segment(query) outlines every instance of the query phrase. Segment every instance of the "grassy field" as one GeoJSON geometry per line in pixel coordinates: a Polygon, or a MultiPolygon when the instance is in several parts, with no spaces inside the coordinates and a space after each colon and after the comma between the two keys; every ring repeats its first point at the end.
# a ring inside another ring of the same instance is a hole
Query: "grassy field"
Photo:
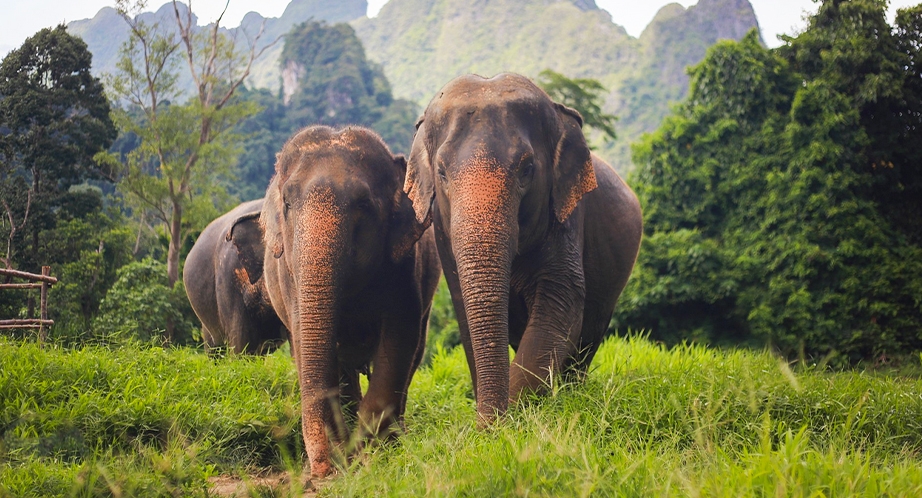
{"type": "MultiPolygon", "coordinates": [[[[466,363],[460,349],[440,353],[415,378],[407,408],[408,433],[398,441],[370,448],[320,488],[320,496],[666,496],[922,496],[922,381],[872,372],[827,373],[803,367],[793,370],[768,353],[714,350],[695,346],[666,349],[641,338],[607,340],[599,352],[588,380],[583,385],[554,385],[549,396],[523,401],[489,431],[474,430],[474,407],[466,363]]],[[[239,475],[250,482],[253,496],[298,495],[301,450],[295,378],[291,360],[282,353],[263,358],[210,358],[197,351],[136,347],[117,349],[41,350],[34,344],[0,339],[0,496],[212,496],[215,476],[239,475]],[[291,471],[293,485],[259,486],[257,477],[270,471],[291,471]]]]}

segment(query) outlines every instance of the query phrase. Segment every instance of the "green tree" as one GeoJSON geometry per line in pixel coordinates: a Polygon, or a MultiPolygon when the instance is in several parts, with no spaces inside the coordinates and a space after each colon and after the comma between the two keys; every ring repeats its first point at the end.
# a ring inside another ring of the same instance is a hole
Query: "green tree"
{"type": "MultiPolygon", "coordinates": [[[[881,158],[897,156],[883,144],[894,143],[907,133],[905,120],[880,116],[879,104],[897,94],[905,110],[919,97],[912,64],[886,62],[887,57],[899,57],[900,42],[884,21],[884,1],[826,1],[806,31],[777,50],[763,48],[754,30],[740,42],[720,42],[691,73],[692,83],[688,99],[654,133],[635,146],[634,157],[638,167],[632,181],[644,207],[645,237],[635,272],[617,310],[613,325],[652,329],[652,336],[671,341],[690,339],[721,343],[771,344],[786,354],[839,355],[847,362],[922,349],[922,283],[915,276],[922,274],[922,249],[914,239],[912,221],[901,220],[895,205],[912,211],[911,200],[884,199],[882,192],[897,190],[889,165],[881,175],[881,158]],[[863,51],[864,46],[884,54],[881,59],[863,51]]],[[[899,14],[903,22],[895,32],[906,39],[918,39],[918,26],[904,20],[918,18],[916,8],[899,14]]],[[[900,157],[914,157],[922,146],[917,140],[901,145],[900,157]]],[[[899,178],[911,178],[915,165],[904,165],[899,178]]]]}
{"type": "Polygon", "coordinates": [[[45,255],[53,266],[54,275],[60,280],[49,292],[49,300],[53,305],[48,312],[56,324],[51,331],[53,339],[64,340],[74,343],[83,343],[92,336],[91,324],[99,309],[100,303],[116,280],[118,269],[133,260],[132,245],[134,238],[120,211],[114,206],[104,207],[102,195],[98,188],[81,186],[70,191],[71,200],[62,206],[56,226],[42,235],[48,240],[45,255]]]}
{"type": "MultiPolygon", "coordinates": [[[[261,53],[255,50],[259,35],[252,42],[249,52],[243,52],[220,29],[221,17],[207,29],[197,29],[191,10],[174,1],[175,26],[146,25],[135,16],[145,5],[144,1],[118,0],[117,9],[130,27],[131,37],[123,48],[117,74],[112,78],[111,87],[114,96],[124,105],[113,112],[120,131],[138,136],[139,145],[127,154],[123,164],[111,153],[107,158],[118,176],[119,188],[134,208],[164,225],[168,241],[166,268],[168,285],[172,289],[179,279],[181,250],[186,235],[202,227],[217,215],[215,204],[227,197],[221,179],[228,177],[240,148],[241,136],[235,132],[238,123],[259,111],[253,103],[234,98],[236,92],[248,75],[253,61],[261,53]],[[195,87],[194,94],[184,102],[176,83],[183,60],[195,87]]],[[[167,341],[172,339],[172,329],[167,326],[167,341]]]]}
{"type": "Polygon", "coordinates": [[[92,158],[98,152],[108,147],[116,137],[116,130],[110,118],[110,108],[99,80],[90,74],[91,55],[83,41],[67,33],[63,24],[51,29],[43,29],[25,41],[22,46],[8,54],[0,64],[0,206],[3,210],[0,228],[6,236],[4,263],[8,268],[16,260],[21,267],[36,270],[41,264],[39,232],[55,226],[57,211],[71,186],[98,175],[99,171],[92,158]],[[25,250],[30,241],[32,247],[30,253],[25,250]]]}
{"type": "Polygon", "coordinates": [[[617,138],[614,125],[617,120],[616,116],[604,113],[602,107],[607,90],[598,80],[585,78],[571,79],[550,69],[544,69],[538,76],[538,85],[555,101],[577,110],[582,115],[584,124],[601,131],[608,141],[613,141],[617,138]]]}
{"type": "Polygon", "coordinates": [[[833,91],[848,95],[859,114],[859,124],[868,136],[861,152],[867,159],[857,166],[861,172],[869,174],[867,187],[870,196],[893,225],[917,244],[922,244],[922,149],[918,144],[918,136],[922,128],[922,5],[900,10],[893,28],[886,22],[886,0],[823,1],[816,15],[810,18],[807,31],[795,38],[786,38],[787,43],[777,51],[790,62],[792,69],[811,79],[823,80],[833,91]]]}

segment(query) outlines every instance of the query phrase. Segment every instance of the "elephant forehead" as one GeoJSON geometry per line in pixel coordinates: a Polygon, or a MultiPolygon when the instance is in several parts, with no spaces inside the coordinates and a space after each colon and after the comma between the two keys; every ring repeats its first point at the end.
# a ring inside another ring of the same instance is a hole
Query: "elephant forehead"
{"type": "Polygon", "coordinates": [[[313,141],[307,141],[297,144],[297,149],[303,153],[307,153],[328,150],[334,150],[339,149],[352,152],[359,150],[358,142],[354,134],[348,133],[343,133],[338,135],[334,135],[325,140],[313,141]]]}
{"type": "Polygon", "coordinates": [[[539,95],[541,92],[536,85],[524,76],[508,73],[504,73],[488,79],[475,75],[468,75],[459,77],[446,84],[438,96],[441,99],[453,100],[465,96],[477,98],[488,98],[493,99],[497,98],[506,99],[518,96],[539,95]]]}
{"type": "Polygon", "coordinates": [[[540,96],[517,91],[509,92],[487,88],[483,88],[479,90],[459,95],[455,98],[445,99],[436,106],[436,112],[451,116],[462,116],[467,115],[472,116],[476,113],[486,113],[490,118],[494,119],[509,115],[516,117],[532,114],[535,110],[540,109],[542,102],[540,96]]]}

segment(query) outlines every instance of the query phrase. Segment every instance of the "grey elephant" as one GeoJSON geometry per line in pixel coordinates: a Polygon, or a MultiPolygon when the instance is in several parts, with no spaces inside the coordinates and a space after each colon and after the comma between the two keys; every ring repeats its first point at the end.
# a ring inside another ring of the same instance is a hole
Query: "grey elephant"
{"type": "Polygon", "coordinates": [[[183,271],[183,282],[192,307],[202,324],[202,334],[206,347],[210,349],[225,346],[235,353],[264,353],[272,350],[287,339],[287,332],[270,303],[264,280],[259,277],[259,271],[248,271],[248,269],[261,267],[264,249],[258,217],[263,207],[263,199],[243,203],[211,222],[198,237],[187,257],[183,271]]]}
{"type": "Polygon", "coordinates": [[[354,126],[338,130],[314,125],[299,132],[286,143],[277,157],[276,173],[268,187],[260,219],[264,229],[265,251],[263,272],[272,305],[291,334],[300,387],[303,436],[312,475],[324,476],[332,472],[332,447],[346,438],[341,407],[351,408],[364,434],[390,435],[401,426],[410,380],[421,360],[431,302],[441,272],[432,232],[416,220],[412,206],[402,188],[406,170],[405,158],[394,155],[374,132],[354,126]],[[359,383],[359,374],[370,370],[368,388],[363,397],[359,383]]]}
{"type": "Polygon", "coordinates": [[[582,118],[576,111],[554,102],[527,78],[513,74],[502,74],[490,79],[472,75],[458,77],[442,88],[430,102],[419,122],[411,150],[405,187],[413,203],[418,223],[433,223],[439,253],[453,302],[475,390],[479,425],[488,424],[525,390],[542,390],[553,373],[585,373],[607,329],[613,309],[635,263],[642,232],[641,210],[636,196],[609,165],[591,153],[581,130],[582,118]],[[508,345],[516,350],[510,366],[508,345]]]}

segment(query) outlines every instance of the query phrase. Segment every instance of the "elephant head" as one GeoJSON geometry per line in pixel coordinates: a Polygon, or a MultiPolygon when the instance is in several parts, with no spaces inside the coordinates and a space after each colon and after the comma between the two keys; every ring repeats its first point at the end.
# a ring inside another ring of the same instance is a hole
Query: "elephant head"
{"type": "Polygon", "coordinates": [[[225,241],[233,243],[237,251],[237,256],[243,266],[242,271],[247,274],[241,275],[251,285],[256,284],[263,273],[263,264],[264,248],[262,232],[259,222],[260,211],[240,215],[233,219],[225,236],[225,241]]]}
{"type": "Polygon", "coordinates": [[[341,320],[343,305],[378,272],[405,258],[426,227],[416,222],[411,203],[401,188],[406,168],[404,156],[394,156],[372,131],[355,127],[336,130],[321,125],[303,129],[287,142],[277,157],[276,174],[268,187],[265,205],[261,214],[266,250],[264,261],[267,285],[272,303],[291,333],[301,392],[303,436],[313,475],[325,475],[331,472],[331,446],[327,434],[335,425],[340,375],[337,351],[337,328],[341,320]]]}
{"type": "Polygon", "coordinates": [[[451,254],[456,263],[464,308],[469,326],[479,421],[484,425],[507,409],[509,392],[508,322],[510,278],[513,259],[538,247],[556,224],[566,223],[583,195],[597,186],[589,150],[581,130],[582,120],[577,111],[555,103],[526,77],[506,73],[489,79],[471,75],[453,79],[433,98],[417,125],[404,188],[412,201],[418,223],[432,222],[449,242],[451,254]]]}

